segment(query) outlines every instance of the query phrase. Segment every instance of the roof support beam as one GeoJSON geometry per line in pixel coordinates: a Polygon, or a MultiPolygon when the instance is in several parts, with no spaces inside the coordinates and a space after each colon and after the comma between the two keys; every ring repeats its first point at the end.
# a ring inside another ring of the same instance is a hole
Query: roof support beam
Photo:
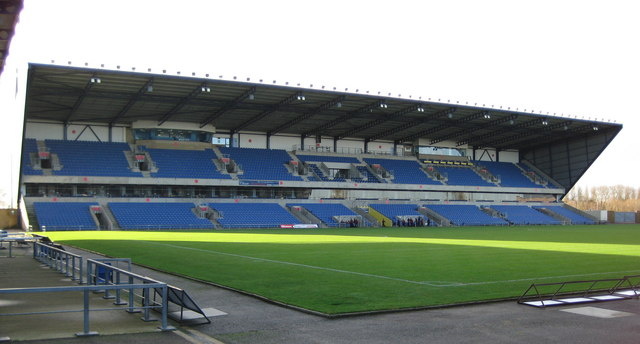
{"type": "Polygon", "coordinates": [[[276,128],[269,131],[269,134],[272,135],[287,129],[294,125],[299,123],[312,117],[321,111],[329,109],[335,106],[339,103],[345,100],[346,97],[343,95],[335,98],[321,105],[314,109],[301,115],[296,118],[289,121],[281,125],[276,128]]]}
{"type": "Polygon", "coordinates": [[[364,114],[369,113],[376,109],[380,108],[384,102],[383,100],[378,100],[374,102],[364,106],[357,110],[345,113],[344,115],[337,118],[322,125],[312,129],[303,134],[306,135],[315,134],[319,134],[323,130],[328,129],[336,125],[353,116],[360,114],[364,114]]]}
{"type": "MultiPolygon", "coordinates": [[[[514,148],[534,146],[541,141],[548,142],[550,137],[569,137],[578,133],[593,129],[593,125],[589,124],[576,127],[575,122],[567,121],[553,125],[541,135],[525,135],[528,136],[534,136],[529,139],[514,143],[516,144],[507,145],[508,142],[515,140],[515,134],[513,137],[509,137],[494,143],[497,146],[501,146],[510,148],[514,148]],[[564,130],[552,132],[553,129],[560,129],[566,127],[568,128],[564,130]],[[574,127],[570,127],[573,123],[574,127]]],[[[519,138],[523,138],[522,134],[519,138]]]]}
{"type": "Polygon", "coordinates": [[[408,122],[403,124],[399,126],[374,135],[367,138],[365,140],[374,141],[386,137],[410,128],[420,124],[425,123],[431,120],[447,116],[456,112],[456,108],[448,108],[448,109],[431,114],[430,114],[419,120],[408,122]]]}
{"type": "MultiPolygon", "coordinates": [[[[478,146],[480,145],[475,143],[479,140],[490,139],[494,138],[501,133],[504,133],[505,128],[500,128],[500,129],[484,134],[473,136],[463,140],[457,142],[457,146],[461,146],[467,144],[471,144],[478,146]]],[[[538,124],[540,124],[543,118],[538,118],[531,120],[514,125],[508,128],[509,130],[518,129],[523,129],[538,124]]],[[[505,117],[505,119],[502,123],[507,122],[505,117]]]]}
{"type": "Polygon", "coordinates": [[[200,123],[199,127],[202,128],[208,124],[212,122],[230,110],[236,107],[252,94],[256,93],[256,88],[257,87],[253,86],[231,101],[227,103],[221,108],[214,113],[202,122],[200,123]]]}
{"type": "Polygon", "coordinates": [[[499,145],[503,145],[506,143],[517,140],[520,140],[527,137],[535,136],[534,140],[539,140],[540,136],[550,134],[553,130],[563,128],[570,125],[571,123],[569,120],[564,122],[558,123],[552,125],[546,126],[539,130],[533,131],[529,130],[524,133],[519,133],[503,138],[492,140],[487,141],[479,143],[478,146],[483,147],[496,147],[499,145]]]}
{"type": "Polygon", "coordinates": [[[423,136],[428,135],[439,132],[439,131],[447,129],[453,126],[483,117],[488,114],[488,111],[481,111],[459,119],[454,120],[449,123],[445,123],[435,127],[427,129],[399,139],[400,142],[412,141],[423,136]]]}
{"type": "Polygon", "coordinates": [[[164,123],[168,120],[185,106],[189,103],[190,100],[196,97],[203,92],[203,88],[208,87],[204,81],[194,89],[186,96],[181,99],[173,108],[163,115],[163,117],[158,121],[158,125],[162,125],[164,123]]]}
{"type": "MultiPolygon", "coordinates": [[[[517,120],[517,115],[512,114],[506,117],[503,117],[498,119],[478,126],[474,126],[473,129],[467,128],[450,134],[437,137],[431,140],[429,144],[435,144],[443,141],[455,139],[465,135],[469,135],[475,131],[480,130],[507,122],[517,120]]],[[[488,110],[487,112],[490,116],[491,113],[488,110]]]]}
{"type": "Polygon", "coordinates": [[[69,124],[70,121],[75,114],[79,108],[92,87],[93,87],[95,83],[91,81],[96,77],[95,74],[94,74],[85,86],[81,94],[80,94],[69,112],[69,113],[64,121],[65,126],[69,124]]]}
{"type": "Polygon", "coordinates": [[[110,128],[112,126],[132,108],[139,99],[148,89],[153,83],[155,77],[150,77],[147,81],[138,91],[137,93],[132,96],[124,107],[110,120],[109,124],[110,128]]]}
{"type": "Polygon", "coordinates": [[[250,119],[244,122],[230,131],[234,132],[238,132],[243,129],[256,122],[281,109],[282,107],[291,103],[295,101],[301,97],[301,92],[297,92],[289,96],[281,100],[281,101],[274,105],[269,109],[264,111],[250,119]]]}
{"type": "Polygon", "coordinates": [[[389,120],[392,120],[418,110],[419,109],[424,109],[424,106],[420,104],[417,104],[407,107],[382,118],[377,119],[360,126],[341,133],[336,136],[338,139],[342,139],[346,137],[350,137],[352,135],[367,129],[374,127],[383,123],[389,120]]]}

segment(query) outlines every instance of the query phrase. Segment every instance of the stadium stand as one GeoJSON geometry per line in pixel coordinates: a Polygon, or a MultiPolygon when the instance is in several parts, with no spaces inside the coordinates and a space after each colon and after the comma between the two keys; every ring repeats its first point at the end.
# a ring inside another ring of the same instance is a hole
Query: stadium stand
{"type": "Polygon", "coordinates": [[[43,175],[43,170],[37,170],[32,167],[31,160],[31,153],[38,153],[38,148],[36,139],[25,139],[24,142],[22,156],[22,173],[28,175],[43,175]]]}
{"type": "Polygon", "coordinates": [[[214,229],[213,223],[205,218],[198,218],[192,210],[195,207],[193,203],[142,203],[110,202],[108,206],[122,230],[124,229],[214,229]]]}
{"type": "Polygon", "coordinates": [[[221,152],[235,161],[240,167],[243,173],[238,175],[238,178],[244,180],[277,180],[302,181],[301,177],[292,175],[284,165],[292,159],[285,150],[273,149],[240,148],[224,147],[220,147],[221,152]]]}
{"type": "Polygon", "coordinates": [[[460,226],[495,225],[505,225],[509,224],[505,220],[491,216],[482,211],[477,205],[437,205],[431,204],[424,206],[447,218],[454,225],[460,226]]]}
{"type": "Polygon", "coordinates": [[[216,220],[225,228],[271,228],[278,227],[283,224],[298,224],[300,221],[278,204],[270,203],[210,203],[209,206],[218,212],[219,216],[216,220]]]}
{"type": "Polygon", "coordinates": [[[359,215],[352,211],[352,210],[341,204],[331,204],[327,203],[319,204],[310,204],[306,203],[304,204],[287,204],[288,207],[297,206],[303,207],[319,219],[325,224],[329,227],[338,227],[340,226],[345,227],[345,222],[341,223],[337,217],[341,216],[350,217],[359,217],[359,215]]]}
{"type": "Polygon", "coordinates": [[[88,211],[98,228],[183,228],[195,225],[203,228],[276,227],[282,224],[307,224],[321,218],[326,225],[335,225],[336,216],[358,216],[379,226],[382,220],[418,215],[444,226],[508,224],[594,223],[589,216],[557,201],[563,198],[622,128],[621,124],[579,120],[505,110],[379,95],[369,95],[320,89],[210,78],[198,80],[188,77],[67,66],[30,64],[26,93],[29,105],[25,109],[24,137],[19,191],[26,213],[24,227],[37,223],[33,202],[56,202],[96,201],[104,207],[88,211]],[[115,101],[108,91],[92,92],[90,102],[71,96],[61,84],[80,90],[99,75],[109,81],[98,88],[117,89],[122,101],[115,101]],[[310,208],[299,214],[283,208],[287,201],[310,208]],[[479,160],[494,158],[521,163],[473,161],[480,152],[479,160]],[[154,202],[187,202],[170,205],[155,205],[154,202]],[[215,92],[205,98],[206,94],[215,83],[215,92]],[[163,91],[140,95],[153,88],[163,91]],[[75,141],[81,138],[97,141],[75,141]],[[427,203],[428,210],[418,206],[427,203]]]}
{"type": "Polygon", "coordinates": [[[218,158],[211,149],[199,150],[183,150],[161,149],[146,149],[149,153],[158,170],[154,173],[150,173],[152,177],[163,178],[185,178],[218,179],[228,179],[232,178],[228,174],[224,174],[219,171],[212,161],[218,158]]]}
{"type": "Polygon", "coordinates": [[[492,205],[491,208],[501,213],[511,224],[526,225],[556,225],[561,224],[561,222],[536,210],[524,205],[492,205]]]}
{"type": "Polygon", "coordinates": [[[344,156],[345,157],[338,156],[334,156],[312,155],[307,155],[295,154],[301,161],[308,162],[329,162],[348,163],[359,164],[361,163],[356,157],[352,157],[344,156]]]}
{"type": "Polygon", "coordinates": [[[364,183],[380,183],[380,180],[374,175],[370,172],[366,166],[356,166],[357,170],[359,171],[363,178],[352,178],[351,180],[355,182],[364,183]]]}
{"type": "Polygon", "coordinates": [[[57,155],[62,166],[61,170],[52,171],[52,175],[77,176],[99,176],[122,177],[142,177],[141,172],[133,172],[129,169],[129,165],[124,152],[130,150],[129,145],[125,143],[82,141],[45,140],[45,145],[49,148],[51,153],[57,155]]]}
{"type": "Polygon", "coordinates": [[[548,179],[541,175],[536,172],[526,164],[524,163],[518,163],[516,165],[527,173],[530,174],[536,178],[542,185],[537,186],[539,187],[548,187],[550,182],[548,179]]]}
{"type": "Polygon", "coordinates": [[[437,168],[440,173],[447,176],[446,184],[449,185],[472,186],[490,186],[495,187],[496,185],[488,182],[483,179],[474,171],[468,167],[460,167],[438,166],[437,168]]]}
{"type": "Polygon", "coordinates": [[[339,178],[330,179],[330,178],[325,175],[317,164],[308,164],[309,167],[315,176],[315,180],[318,181],[344,181],[339,178]]]}
{"type": "Polygon", "coordinates": [[[378,164],[388,171],[394,176],[393,183],[404,184],[422,184],[441,185],[443,184],[430,178],[422,171],[419,163],[414,160],[400,160],[388,159],[364,158],[363,160],[368,164],[378,164]]]}
{"type": "Polygon", "coordinates": [[[572,224],[593,224],[597,223],[593,220],[576,213],[575,212],[560,205],[548,206],[535,206],[532,208],[539,209],[545,209],[561,216],[569,219],[572,224]]]}
{"type": "Polygon", "coordinates": [[[505,187],[533,187],[538,188],[543,186],[536,184],[524,175],[523,172],[516,164],[505,162],[476,161],[475,164],[485,168],[495,176],[500,177],[500,186],[505,187]]]}
{"type": "Polygon", "coordinates": [[[99,205],[95,202],[34,202],[34,208],[39,225],[40,230],[52,231],[69,230],[98,230],[97,225],[92,216],[91,217],[90,207],[99,205]]]}
{"type": "Polygon", "coordinates": [[[403,219],[405,219],[405,221],[410,218],[414,220],[421,218],[425,225],[432,225],[431,221],[422,214],[417,210],[418,206],[414,204],[370,204],[369,206],[391,220],[394,225],[398,225],[399,221],[401,224],[403,219]]]}

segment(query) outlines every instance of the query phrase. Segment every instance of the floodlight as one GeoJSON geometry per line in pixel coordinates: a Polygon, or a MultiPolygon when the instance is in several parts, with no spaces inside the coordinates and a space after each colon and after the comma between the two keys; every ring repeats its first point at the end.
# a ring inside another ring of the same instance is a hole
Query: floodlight
{"type": "Polygon", "coordinates": [[[91,83],[97,83],[97,84],[101,83],[101,79],[98,77],[92,77],[90,80],[91,83]]]}

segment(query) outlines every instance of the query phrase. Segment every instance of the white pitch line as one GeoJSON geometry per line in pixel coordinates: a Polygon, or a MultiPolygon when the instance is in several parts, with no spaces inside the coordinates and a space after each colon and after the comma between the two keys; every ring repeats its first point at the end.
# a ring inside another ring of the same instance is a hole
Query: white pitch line
{"type": "Polygon", "coordinates": [[[420,285],[425,285],[433,287],[456,287],[478,285],[519,282],[550,279],[558,278],[577,277],[620,273],[640,272],[640,270],[635,270],[617,271],[593,273],[564,275],[516,279],[495,281],[473,282],[466,283],[458,282],[432,281],[415,281],[379,275],[350,271],[310,265],[255,257],[248,256],[237,254],[187,247],[182,246],[155,242],[154,244],[177,248],[215,254],[235,257],[287,265],[298,266],[308,268],[335,272],[391,280],[420,285]]]}
{"type": "Polygon", "coordinates": [[[281,264],[288,265],[297,266],[314,269],[336,272],[363,276],[397,281],[414,284],[422,285],[437,286],[426,282],[421,282],[378,275],[364,273],[330,268],[297,263],[282,261],[254,257],[222,252],[217,251],[200,249],[169,244],[155,243],[157,244],[171,247],[203,252],[242,258],[281,264]]]}

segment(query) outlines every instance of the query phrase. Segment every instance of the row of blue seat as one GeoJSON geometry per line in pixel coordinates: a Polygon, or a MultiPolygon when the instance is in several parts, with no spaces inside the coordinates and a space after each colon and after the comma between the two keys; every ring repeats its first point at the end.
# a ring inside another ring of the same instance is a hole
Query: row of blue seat
{"type": "MultiPolygon", "coordinates": [[[[58,171],[52,171],[53,175],[142,177],[141,173],[131,171],[124,152],[130,150],[129,144],[83,141],[45,140],[46,146],[58,156],[63,168],[58,171]]],[[[217,158],[212,149],[197,150],[147,149],[158,170],[150,175],[159,178],[193,178],[230,179],[229,175],[218,171],[213,161],[217,158]]],[[[220,147],[221,152],[235,161],[241,166],[243,173],[238,176],[241,180],[281,180],[302,181],[300,177],[290,173],[285,164],[292,159],[285,150],[220,147]]],[[[362,160],[371,165],[378,164],[393,174],[392,182],[400,184],[417,184],[440,185],[444,183],[432,179],[423,172],[420,164],[415,160],[366,158],[362,160]]],[[[541,187],[524,176],[521,169],[514,163],[484,162],[477,163],[491,173],[501,178],[500,187],[541,187]]],[[[469,167],[435,166],[439,172],[448,176],[447,185],[482,186],[497,186],[484,180],[469,167]]],[[[26,139],[22,158],[24,174],[43,174],[40,170],[32,169],[30,162],[30,154],[38,152],[36,140],[26,139]]],[[[348,157],[299,154],[298,158],[303,161],[316,162],[362,163],[355,157],[348,157]]],[[[357,178],[353,181],[375,183],[380,181],[364,166],[356,166],[364,178],[357,178]]],[[[344,178],[329,178],[323,175],[314,163],[310,165],[321,181],[345,181],[344,178]]]]}
{"type": "MultiPolygon", "coordinates": [[[[486,207],[498,212],[498,217],[491,216],[476,205],[463,205],[441,204],[423,206],[445,217],[454,225],[460,226],[479,225],[550,225],[563,223],[542,211],[554,213],[568,219],[574,224],[594,224],[594,221],[559,205],[551,205],[530,207],[525,205],[491,205],[486,207]]],[[[215,228],[210,220],[196,216],[193,203],[114,202],[109,202],[108,206],[120,227],[124,229],[172,229],[193,228],[210,229],[215,228]]],[[[284,224],[295,224],[301,222],[282,206],[274,203],[212,203],[208,205],[219,213],[218,222],[225,228],[279,227],[284,224]]],[[[91,215],[90,208],[99,204],[93,202],[34,202],[34,208],[41,229],[54,230],[97,230],[96,222],[91,215]]],[[[291,203],[288,207],[300,206],[312,213],[326,225],[332,227],[340,225],[334,218],[338,216],[358,217],[355,212],[341,204],[321,203],[291,203]]],[[[370,207],[395,222],[402,218],[408,217],[414,219],[421,217],[426,224],[428,219],[418,209],[418,204],[370,204],[370,207]]]]}
{"type": "Polygon", "coordinates": [[[219,218],[216,220],[225,228],[245,228],[258,227],[263,228],[278,227],[284,224],[295,224],[300,222],[292,214],[278,204],[268,203],[212,203],[208,205],[219,213],[219,218]]]}
{"type": "Polygon", "coordinates": [[[316,204],[307,204],[287,204],[288,207],[293,207],[297,206],[302,207],[306,209],[319,219],[325,224],[330,227],[338,227],[345,224],[339,223],[341,222],[335,220],[334,217],[339,216],[343,216],[354,217],[359,215],[347,207],[341,204],[332,204],[328,203],[316,204]]]}
{"type": "Polygon", "coordinates": [[[40,230],[47,230],[51,231],[64,230],[97,230],[97,225],[90,212],[90,207],[99,205],[94,202],[35,202],[33,204],[40,230]]]}

